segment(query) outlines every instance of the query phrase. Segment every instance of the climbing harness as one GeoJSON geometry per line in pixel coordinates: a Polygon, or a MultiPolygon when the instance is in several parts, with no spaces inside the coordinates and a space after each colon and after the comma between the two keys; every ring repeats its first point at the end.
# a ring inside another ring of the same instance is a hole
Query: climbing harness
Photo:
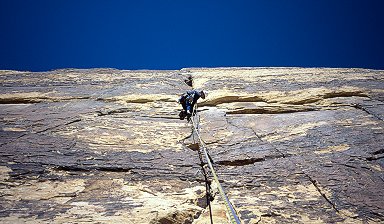
{"type": "MultiPolygon", "coordinates": [[[[225,193],[220,183],[216,173],[212,164],[212,160],[209,154],[208,154],[206,146],[200,135],[199,116],[197,112],[197,103],[193,109],[193,111],[191,121],[193,130],[196,135],[198,139],[198,143],[200,146],[198,150],[200,159],[201,160],[203,173],[206,182],[207,198],[207,203],[209,207],[210,213],[211,223],[213,223],[212,218],[212,214],[210,202],[210,186],[207,179],[207,175],[203,165],[202,152],[204,155],[206,160],[212,174],[213,178],[216,183],[218,187],[219,192],[225,203],[228,215],[229,215],[231,223],[234,224],[239,224],[241,223],[231,203],[225,193]],[[197,118],[197,121],[194,120],[197,118]],[[202,149],[200,152],[200,148],[202,149]]],[[[195,142],[194,135],[191,136],[193,136],[194,144],[195,142]]]]}

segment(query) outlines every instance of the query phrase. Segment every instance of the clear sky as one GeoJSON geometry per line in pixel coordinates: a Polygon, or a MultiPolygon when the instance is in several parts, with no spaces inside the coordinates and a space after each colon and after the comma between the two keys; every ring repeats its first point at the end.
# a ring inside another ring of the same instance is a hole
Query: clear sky
{"type": "Polygon", "coordinates": [[[347,67],[384,69],[384,1],[362,0],[235,0],[228,1],[222,0],[87,0],[0,0],[0,69],[43,71],[61,68],[88,68],[103,67],[123,69],[178,69],[186,67],[267,66],[334,67],[347,67]]]}

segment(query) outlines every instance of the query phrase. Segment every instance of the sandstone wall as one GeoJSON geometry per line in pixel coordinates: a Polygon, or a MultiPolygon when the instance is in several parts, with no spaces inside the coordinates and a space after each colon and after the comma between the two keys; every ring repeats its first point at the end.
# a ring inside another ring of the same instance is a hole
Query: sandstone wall
{"type": "MultiPolygon", "coordinates": [[[[208,97],[199,103],[201,134],[208,147],[221,183],[244,223],[384,223],[384,122],[384,71],[359,69],[301,68],[191,68],[178,71],[128,71],[109,69],[93,69],[87,70],[69,69],[38,73],[9,71],[0,71],[0,113],[2,119],[0,125],[0,223],[208,223],[209,217],[205,197],[205,185],[197,152],[189,147],[193,140],[191,125],[178,119],[179,106],[176,101],[179,95],[190,88],[182,82],[187,76],[192,75],[194,88],[208,90],[208,97]]],[[[214,223],[227,223],[225,208],[213,182],[214,199],[212,203],[214,223]]]]}

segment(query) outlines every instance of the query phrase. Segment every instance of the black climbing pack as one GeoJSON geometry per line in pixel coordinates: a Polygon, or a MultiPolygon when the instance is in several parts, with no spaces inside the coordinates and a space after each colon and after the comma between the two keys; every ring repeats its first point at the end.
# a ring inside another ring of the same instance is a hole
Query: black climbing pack
{"type": "Polygon", "coordinates": [[[187,114],[185,110],[181,110],[179,114],[179,116],[180,120],[184,120],[187,115],[187,114]]]}

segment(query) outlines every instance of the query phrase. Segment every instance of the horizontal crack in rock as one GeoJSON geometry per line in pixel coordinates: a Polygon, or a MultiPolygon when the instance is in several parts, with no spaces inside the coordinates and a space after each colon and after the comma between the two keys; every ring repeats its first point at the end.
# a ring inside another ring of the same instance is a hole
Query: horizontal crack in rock
{"type": "Polygon", "coordinates": [[[224,96],[222,97],[221,97],[207,101],[200,103],[199,102],[199,106],[216,106],[220,104],[226,103],[241,102],[267,102],[258,96],[224,96]]]}
{"type": "Polygon", "coordinates": [[[257,162],[265,161],[265,159],[263,158],[251,158],[249,159],[230,160],[226,160],[218,161],[216,163],[220,165],[235,166],[243,166],[253,164],[257,162]]]}
{"type": "Polygon", "coordinates": [[[135,99],[129,100],[113,99],[101,98],[97,98],[97,101],[112,102],[125,101],[123,102],[130,103],[148,103],[153,102],[156,100],[148,99],[135,99]]]}
{"type": "Polygon", "coordinates": [[[239,109],[231,111],[228,111],[227,114],[279,114],[290,113],[303,112],[316,111],[316,109],[314,108],[293,109],[288,108],[280,109],[276,110],[272,109],[254,108],[252,109],[247,108],[243,109],[239,109]]]}
{"type": "Polygon", "coordinates": [[[384,158],[384,149],[381,149],[373,152],[371,157],[365,158],[369,161],[371,161],[378,160],[384,158]]]}
{"type": "Polygon", "coordinates": [[[333,92],[327,93],[321,96],[314,96],[310,98],[300,100],[291,102],[289,102],[289,104],[298,105],[308,104],[313,103],[326,99],[341,97],[368,97],[368,95],[360,91],[356,91],[346,92],[343,91],[339,92],[333,92]]]}
{"type": "Polygon", "coordinates": [[[73,100],[90,99],[90,97],[86,96],[84,97],[46,97],[28,98],[29,97],[21,98],[11,98],[13,97],[7,98],[0,98],[0,104],[29,104],[45,102],[52,102],[69,101],[73,100]]]}
{"type": "Polygon", "coordinates": [[[384,148],[379,150],[378,150],[372,153],[374,155],[383,154],[384,152],[384,148]]]}
{"type": "Polygon", "coordinates": [[[355,97],[353,96],[360,97],[368,97],[368,95],[360,91],[353,91],[351,92],[334,92],[325,94],[323,98],[326,99],[330,98],[345,97],[355,97]]]}
{"type": "Polygon", "coordinates": [[[127,108],[121,108],[117,109],[104,112],[102,111],[96,111],[98,117],[99,116],[103,116],[115,114],[120,113],[124,113],[129,112],[131,111],[127,108]]]}
{"type": "Polygon", "coordinates": [[[16,99],[0,99],[0,104],[29,104],[38,103],[44,101],[41,99],[23,99],[20,98],[16,99]]]}
{"type": "Polygon", "coordinates": [[[128,172],[132,170],[132,168],[113,166],[106,166],[98,167],[94,166],[90,167],[80,166],[75,166],[67,165],[69,166],[62,165],[64,166],[55,166],[54,168],[57,170],[65,171],[80,172],[89,172],[93,170],[95,170],[107,172],[128,172]]]}
{"type": "Polygon", "coordinates": [[[367,159],[368,161],[372,161],[382,159],[384,158],[384,155],[378,155],[380,156],[374,155],[376,156],[368,157],[367,159]]]}
{"type": "Polygon", "coordinates": [[[181,119],[177,116],[141,116],[139,117],[146,118],[161,119],[168,119],[175,120],[179,120],[181,119]]]}
{"type": "Polygon", "coordinates": [[[131,169],[132,168],[116,167],[97,167],[96,169],[100,171],[113,172],[129,172],[131,169]]]}
{"type": "Polygon", "coordinates": [[[61,166],[55,166],[54,169],[62,171],[70,171],[77,172],[81,171],[82,172],[87,172],[91,170],[83,167],[75,166],[67,166],[63,165],[61,166]]]}
{"type": "Polygon", "coordinates": [[[175,102],[175,96],[171,95],[153,94],[149,94],[145,95],[136,94],[138,95],[117,96],[113,97],[100,97],[96,99],[97,101],[110,102],[116,102],[135,103],[143,103],[162,102],[175,102]]]}

